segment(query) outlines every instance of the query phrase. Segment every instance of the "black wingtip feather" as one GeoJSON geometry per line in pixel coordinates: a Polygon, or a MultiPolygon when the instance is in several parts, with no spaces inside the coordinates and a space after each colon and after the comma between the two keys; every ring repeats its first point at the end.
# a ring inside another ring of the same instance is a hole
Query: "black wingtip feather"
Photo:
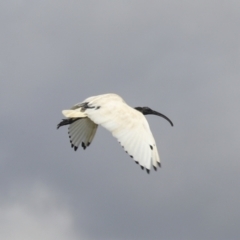
{"type": "Polygon", "coordinates": [[[157,162],[158,165],[161,169],[161,163],[159,162],[157,162]]]}
{"type": "Polygon", "coordinates": [[[83,141],[81,145],[85,151],[86,147],[86,146],[84,142],[83,141]]]}
{"type": "Polygon", "coordinates": [[[153,166],[154,170],[157,171],[157,167],[153,166]]]}
{"type": "Polygon", "coordinates": [[[147,168],[146,170],[149,175],[150,171],[149,168],[148,170],[147,168]]]}

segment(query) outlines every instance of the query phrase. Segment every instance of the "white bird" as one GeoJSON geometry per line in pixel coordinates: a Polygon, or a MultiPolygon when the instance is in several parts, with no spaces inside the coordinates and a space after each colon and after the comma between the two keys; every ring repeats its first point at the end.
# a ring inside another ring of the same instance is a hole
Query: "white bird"
{"type": "Polygon", "coordinates": [[[95,135],[95,134],[99,124],[111,132],[113,136],[117,139],[124,149],[135,161],[138,164],[149,173],[152,165],[155,170],[157,170],[157,166],[161,167],[160,160],[154,138],[152,134],[148,123],[144,115],[152,114],[160,116],[166,119],[173,126],[172,121],[164,115],[147,107],[139,107],[133,108],[126,104],[124,100],[119,96],[115,94],[104,94],[101,95],[90,97],[82,102],[75,105],[69,110],[63,110],[62,112],[66,119],[63,119],[57,126],[57,128],[65,125],[69,125],[68,132],[72,148],[76,151],[81,143],[81,146],[85,149],[90,145],[95,135]]]}

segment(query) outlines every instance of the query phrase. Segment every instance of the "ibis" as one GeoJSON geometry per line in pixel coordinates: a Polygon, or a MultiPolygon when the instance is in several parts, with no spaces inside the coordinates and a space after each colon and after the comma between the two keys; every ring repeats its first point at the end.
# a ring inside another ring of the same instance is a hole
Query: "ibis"
{"type": "Polygon", "coordinates": [[[71,146],[76,151],[80,145],[85,149],[90,145],[94,137],[99,124],[108,130],[109,130],[118,141],[124,149],[130,156],[138,164],[149,173],[152,166],[157,171],[157,167],[161,167],[160,159],[155,141],[147,121],[144,115],[148,115],[150,114],[159,116],[165,119],[173,126],[172,121],[164,115],[147,107],[139,107],[131,108],[118,94],[104,94],[102,95],[90,97],[82,102],[75,105],[68,110],[63,110],[62,113],[66,118],[61,121],[57,126],[57,129],[65,125],[69,125],[68,130],[71,146]]]}

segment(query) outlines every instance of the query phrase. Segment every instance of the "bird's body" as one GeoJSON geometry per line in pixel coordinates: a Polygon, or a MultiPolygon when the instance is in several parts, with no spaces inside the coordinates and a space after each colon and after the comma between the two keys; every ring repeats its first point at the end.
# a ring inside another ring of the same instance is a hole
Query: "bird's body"
{"type": "Polygon", "coordinates": [[[159,165],[160,167],[160,160],[155,141],[147,121],[143,114],[155,114],[163,117],[172,123],[167,117],[146,107],[144,108],[139,107],[135,109],[126,104],[124,100],[119,96],[115,94],[105,94],[87,98],[81,103],[75,105],[69,110],[63,110],[62,113],[68,119],[63,119],[63,121],[58,124],[58,128],[64,125],[69,125],[69,136],[72,146],[76,151],[80,143],[84,149],[89,146],[95,135],[98,125],[102,126],[111,132],[113,136],[117,139],[127,153],[134,159],[136,163],[139,163],[142,168],[146,168],[147,172],[149,172],[152,164],[155,171],[159,165]]]}

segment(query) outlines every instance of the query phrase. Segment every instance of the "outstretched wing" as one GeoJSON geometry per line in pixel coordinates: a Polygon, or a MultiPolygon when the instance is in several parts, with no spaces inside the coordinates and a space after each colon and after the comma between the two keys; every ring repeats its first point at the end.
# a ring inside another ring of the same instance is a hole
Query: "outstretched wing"
{"type": "Polygon", "coordinates": [[[98,125],[96,124],[88,118],[86,117],[87,118],[82,118],[76,121],[75,121],[69,126],[68,131],[69,136],[72,148],[76,151],[81,143],[81,145],[83,148],[84,149],[90,145],[95,135],[98,125]]]}
{"type": "Polygon", "coordinates": [[[116,129],[112,132],[113,136],[118,139],[119,142],[127,153],[135,160],[135,162],[139,164],[142,168],[146,168],[147,172],[149,172],[151,168],[151,164],[155,170],[157,170],[157,166],[160,166],[160,161],[155,141],[150,130],[150,129],[146,131],[147,130],[143,127],[144,123],[144,118],[146,118],[142,115],[141,117],[143,121],[139,122],[139,121],[134,123],[131,127],[126,129],[121,127],[116,129]]]}
{"type": "Polygon", "coordinates": [[[88,116],[91,120],[97,124],[101,125],[112,133],[113,136],[118,139],[118,140],[126,152],[134,159],[136,163],[139,163],[142,168],[146,168],[147,172],[149,172],[152,164],[155,171],[159,165],[160,167],[160,160],[154,138],[152,134],[147,121],[143,114],[124,103],[115,104],[114,111],[111,111],[111,108],[108,108],[107,104],[101,106],[100,110],[91,109],[87,109],[86,112],[88,116]]]}
{"type": "Polygon", "coordinates": [[[151,168],[151,164],[155,170],[157,170],[157,166],[160,166],[160,161],[156,145],[151,133],[152,132],[144,131],[141,125],[138,125],[131,129],[123,129],[125,130],[117,129],[112,132],[113,136],[117,138],[119,142],[126,152],[134,159],[136,163],[140,165],[142,169],[146,168],[147,172],[149,172],[151,168]]]}

